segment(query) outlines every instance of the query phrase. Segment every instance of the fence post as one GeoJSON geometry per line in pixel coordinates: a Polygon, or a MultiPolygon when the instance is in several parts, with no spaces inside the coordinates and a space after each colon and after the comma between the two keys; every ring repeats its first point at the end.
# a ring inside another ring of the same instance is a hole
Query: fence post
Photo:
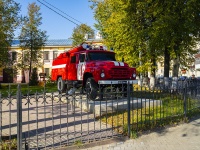
{"type": "MultiPolygon", "coordinates": [[[[3,112],[2,111],[2,105],[1,92],[0,93],[0,147],[2,144],[2,122],[3,124],[2,120],[2,116],[3,112]]],[[[1,83],[0,85],[1,87],[1,83]]]]}
{"type": "Polygon", "coordinates": [[[128,80],[127,87],[127,112],[128,110],[127,114],[128,112],[127,117],[128,115],[127,119],[128,131],[128,136],[130,139],[130,133],[131,133],[130,129],[131,131],[130,126],[130,83],[128,80]]]}
{"type": "Polygon", "coordinates": [[[20,84],[18,84],[17,91],[17,150],[21,150],[22,148],[22,103],[21,92],[21,88],[20,84]]]}
{"type": "Polygon", "coordinates": [[[187,115],[187,83],[185,80],[184,83],[185,81],[183,93],[184,97],[183,96],[184,100],[184,107],[183,105],[184,109],[184,119],[186,119],[187,115]]]}

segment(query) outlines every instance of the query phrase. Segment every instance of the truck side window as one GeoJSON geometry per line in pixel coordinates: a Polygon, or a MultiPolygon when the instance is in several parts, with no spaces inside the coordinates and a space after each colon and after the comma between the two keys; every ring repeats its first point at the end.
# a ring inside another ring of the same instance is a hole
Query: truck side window
{"type": "Polygon", "coordinates": [[[85,54],[80,54],[79,56],[79,60],[80,62],[84,62],[85,60],[85,54]]]}
{"type": "Polygon", "coordinates": [[[76,56],[71,56],[70,64],[71,63],[76,63],[76,56]]]}

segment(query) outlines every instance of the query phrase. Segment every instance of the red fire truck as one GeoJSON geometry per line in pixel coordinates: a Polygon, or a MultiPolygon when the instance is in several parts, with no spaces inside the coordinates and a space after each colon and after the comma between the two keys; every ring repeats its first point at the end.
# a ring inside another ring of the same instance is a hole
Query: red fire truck
{"type": "Polygon", "coordinates": [[[122,83],[129,81],[135,80],[136,76],[136,69],[128,66],[128,64],[120,61],[116,61],[114,52],[109,50],[105,50],[105,46],[101,46],[89,45],[83,42],[83,44],[68,51],[60,54],[58,57],[53,60],[52,67],[51,77],[52,81],[57,81],[57,90],[62,91],[69,90],[73,88],[78,88],[82,87],[83,91],[85,91],[88,95],[91,100],[95,100],[97,96],[99,85],[103,85],[100,87],[105,87],[108,85],[112,84],[118,87],[122,86],[122,83]]]}

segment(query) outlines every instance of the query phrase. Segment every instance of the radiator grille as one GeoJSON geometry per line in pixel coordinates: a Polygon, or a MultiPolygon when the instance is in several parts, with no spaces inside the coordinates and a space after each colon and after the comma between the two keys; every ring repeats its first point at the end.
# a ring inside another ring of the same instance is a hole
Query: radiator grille
{"type": "Polygon", "coordinates": [[[111,70],[110,69],[109,73],[111,77],[116,79],[116,78],[120,79],[121,78],[128,78],[129,77],[130,71],[127,69],[120,69],[122,68],[118,69],[115,68],[111,70]]]}

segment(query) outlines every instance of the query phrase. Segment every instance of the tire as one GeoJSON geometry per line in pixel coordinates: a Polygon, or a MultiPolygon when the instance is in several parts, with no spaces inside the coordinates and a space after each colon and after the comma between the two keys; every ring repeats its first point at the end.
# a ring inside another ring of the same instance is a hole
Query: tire
{"type": "Polygon", "coordinates": [[[59,77],[57,81],[57,87],[58,91],[64,92],[66,89],[66,87],[64,81],[63,82],[62,77],[59,77]]]}
{"type": "Polygon", "coordinates": [[[94,78],[91,77],[87,79],[86,84],[86,92],[88,96],[89,99],[91,100],[95,100],[97,96],[98,90],[98,86],[94,79],[94,78]]]}

